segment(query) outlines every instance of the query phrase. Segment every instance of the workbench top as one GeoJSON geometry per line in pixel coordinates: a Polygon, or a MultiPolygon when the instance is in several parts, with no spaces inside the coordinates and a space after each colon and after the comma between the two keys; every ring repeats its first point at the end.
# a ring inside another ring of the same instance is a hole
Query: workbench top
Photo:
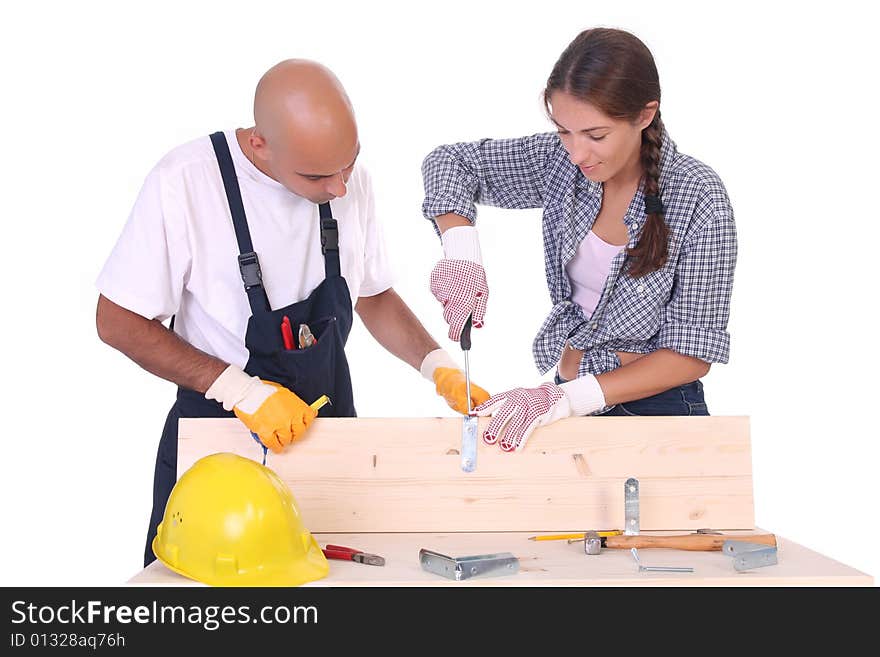
{"type": "MultiPolygon", "coordinates": [[[[755,529],[754,514],[749,421],[747,417],[571,417],[539,429],[522,451],[512,455],[479,441],[476,471],[461,471],[461,418],[319,418],[295,448],[269,457],[268,466],[291,488],[304,522],[320,545],[337,544],[384,556],[383,568],[331,559],[329,576],[307,586],[872,586],[873,577],[777,536],[779,564],[738,572],[733,558],[721,552],[639,549],[643,566],[693,566],[694,573],[640,572],[629,549],[603,549],[600,555],[585,555],[583,543],[527,540],[538,533],[569,533],[591,528],[624,528],[624,487],[631,477],[639,481],[639,527],[643,535],[683,534],[709,527],[722,529],[724,534],[773,533],[755,529]],[[418,554],[423,548],[455,558],[509,551],[520,560],[519,573],[454,581],[422,570],[418,554]]],[[[194,418],[179,421],[178,476],[199,459],[215,452],[229,452],[259,461],[263,455],[244,425],[235,418],[194,418]]],[[[129,580],[132,585],[199,585],[155,562],[129,580]]],[[[483,429],[489,418],[479,418],[483,429]]]]}
{"type": "MultiPolygon", "coordinates": [[[[569,544],[566,540],[540,541],[527,540],[536,533],[504,532],[457,533],[336,533],[314,534],[320,545],[334,544],[347,546],[386,557],[386,566],[380,567],[330,559],[330,575],[305,586],[360,586],[726,586],[873,586],[873,577],[778,536],[778,564],[741,572],[735,570],[732,558],[720,552],[703,552],[661,549],[640,549],[639,558],[644,566],[691,566],[694,573],[640,572],[629,549],[603,549],[600,555],[585,555],[582,542],[569,544]],[[517,574],[455,581],[423,571],[418,560],[421,547],[453,557],[504,552],[511,552],[520,560],[520,570],[517,574]]],[[[158,560],[127,581],[131,585],[202,585],[168,570],[158,560]]],[[[683,532],[641,532],[646,535],[660,535],[683,532]]],[[[746,532],[723,532],[732,537],[746,532]]]]}

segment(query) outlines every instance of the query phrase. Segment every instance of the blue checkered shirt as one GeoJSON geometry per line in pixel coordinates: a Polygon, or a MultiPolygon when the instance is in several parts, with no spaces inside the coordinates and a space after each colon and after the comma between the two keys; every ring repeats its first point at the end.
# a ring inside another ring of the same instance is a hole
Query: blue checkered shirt
{"type": "MultiPolygon", "coordinates": [[[[427,156],[422,165],[425,193],[422,211],[428,220],[451,211],[476,222],[476,204],[510,208],[543,208],[543,240],[546,278],[553,306],[533,342],[534,361],[541,375],[558,363],[566,343],[585,351],[578,375],[603,373],[621,366],[615,351],[646,353],[665,348],[712,363],[727,363],[729,355],[728,317],[737,250],[734,214],[724,185],[712,168],[680,152],[665,132],[662,139],[660,191],[669,230],[668,260],[662,268],[638,279],[623,271],[625,252],[614,257],[598,306],[590,316],[571,297],[571,283],[565,269],[595,221],[602,204],[603,184],[590,181],[572,164],[556,132],[511,139],[491,139],[440,146],[427,156]]],[[[624,217],[631,247],[637,244],[645,218],[643,191],[638,189],[624,217]]]]}

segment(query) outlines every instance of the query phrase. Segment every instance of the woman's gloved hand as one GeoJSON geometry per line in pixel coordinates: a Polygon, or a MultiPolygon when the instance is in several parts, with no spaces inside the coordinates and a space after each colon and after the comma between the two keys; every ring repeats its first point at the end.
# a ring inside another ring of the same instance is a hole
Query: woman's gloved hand
{"type": "Polygon", "coordinates": [[[536,388],[516,388],[493,396],[474,410],[478,416],[493,416],[482,436],[487,445],[498,443],[503,451],[517,451],[523,448],[536,427],[548,425],[558,420],[575,415],[588,415],[603,409],[605,405],[604,394],[595,376],[587,375],[560,385],[545,383],[536,388]]]}
{"type": "Polygon", "coordinates": [[[451,340],[459,341],[466,319],[472,315],[474,328],[480,328],[484,321],[489,292],[485,274],[482,264],[480,248],[475,228],[471,226],[458,226],[446,230],[442,236],[444,258],[437,263],[431,273],[430,280],[430,290],[443,307],[443,316],[449,327],[448,335],[451,340]]]}

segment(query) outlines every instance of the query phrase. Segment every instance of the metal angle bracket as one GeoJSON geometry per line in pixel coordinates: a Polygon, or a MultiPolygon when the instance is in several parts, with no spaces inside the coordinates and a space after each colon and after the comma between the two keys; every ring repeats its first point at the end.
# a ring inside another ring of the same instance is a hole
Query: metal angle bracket
{"type": "Polygon", "coordinates": [[[654,566],[645,566],[640,561],[637,549],[633,547],[630,551],[638,567],[638,572],[666,572],[689,573],[693,573],[695,568],[691,567],[654,566]]]}
{"type": "Polygon", "coordinates": [[[452,580],[459,581],[476,577],[500,576],[516,574],[519,570],[519,560],[510,552],[456,557],[452,557],[422,548],[419,553],[419,558],[422,569],[426,571],[452,580]]]}
{"type": "Polygon", "coordinates": [[[477,446],[478,418],[475,416],[468,416],[463,418],[462,433],[461,458],[461,469],[465,472],[472,472],[475,470],[477,457],[477,446]]]}
{"type": "Polygon", "coordinates": [[[722,549],[723,553],[734,558],[734,567],[738,572],[778,564],[778,547],[744,541],[726,540],[723,544],[722,549]]]}
{"type": "Polygon", "coordinates": [[[635,478],[628,478],[624,485],[625,521],[624,535],[638,535],[640,531],[639,508],[639,481],[635,478]]]}

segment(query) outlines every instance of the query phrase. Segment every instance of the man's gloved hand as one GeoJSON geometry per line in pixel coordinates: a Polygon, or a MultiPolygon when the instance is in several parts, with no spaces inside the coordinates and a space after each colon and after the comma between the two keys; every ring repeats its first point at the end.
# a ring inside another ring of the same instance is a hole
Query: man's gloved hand
{"type": "MultiPolygon", "coordinates": [[[[467,391],[467,386],[464,372],[444,349],[438,349],[428,353],[422,363],[420,369],[422,376],[435,384],[437,393],[444,398],[448,405],[454,410],[464,415],[468,414],[467,391]]],[[[471,409],[489,399],[489,393],[471,380],[470,390],[471,396],[471,409]]]]}
{"type": "Polygon", "coordinates": [[[437,263],[431,273],[430,280],[430,288],[433,295],[443,306],[443,316],[449,327],[448,335],[451,340],[458,341],[468,316],[473,316],[473,326],[478,329],[483,325],[488,297],[488,288],[482,263],[479,243],[475,228],[471,226],[457,226],[446,230],[442,236],[444,258],[437,263]]]}
{"type": "Polygon", "coordinates": [[[493,396],[474,410],[478,416],[493,416],[482,436],[485,442],[490,445],[498,442],[503,451],[517,451],[523,448],[532,432],[539,426],[545,426],[569,416],[591,414],[604,408],[606,404],[603,392],[595,376],[589,374],[561,385],[545,383],[536,388],[517,388],[493,396]]]}
{"type": "Polygon", "coordinates": [[[204,394],[207,399],[214,399],[222,403],[224,409],[231,410],[250,430],[256,434],[264,445],[277,454],[285,447],[302,436],[318,413],[290,390],[274,382],[262,380],[255,376],[251,376],[236,366],[231,365],[225,369],[204,394]]]}

